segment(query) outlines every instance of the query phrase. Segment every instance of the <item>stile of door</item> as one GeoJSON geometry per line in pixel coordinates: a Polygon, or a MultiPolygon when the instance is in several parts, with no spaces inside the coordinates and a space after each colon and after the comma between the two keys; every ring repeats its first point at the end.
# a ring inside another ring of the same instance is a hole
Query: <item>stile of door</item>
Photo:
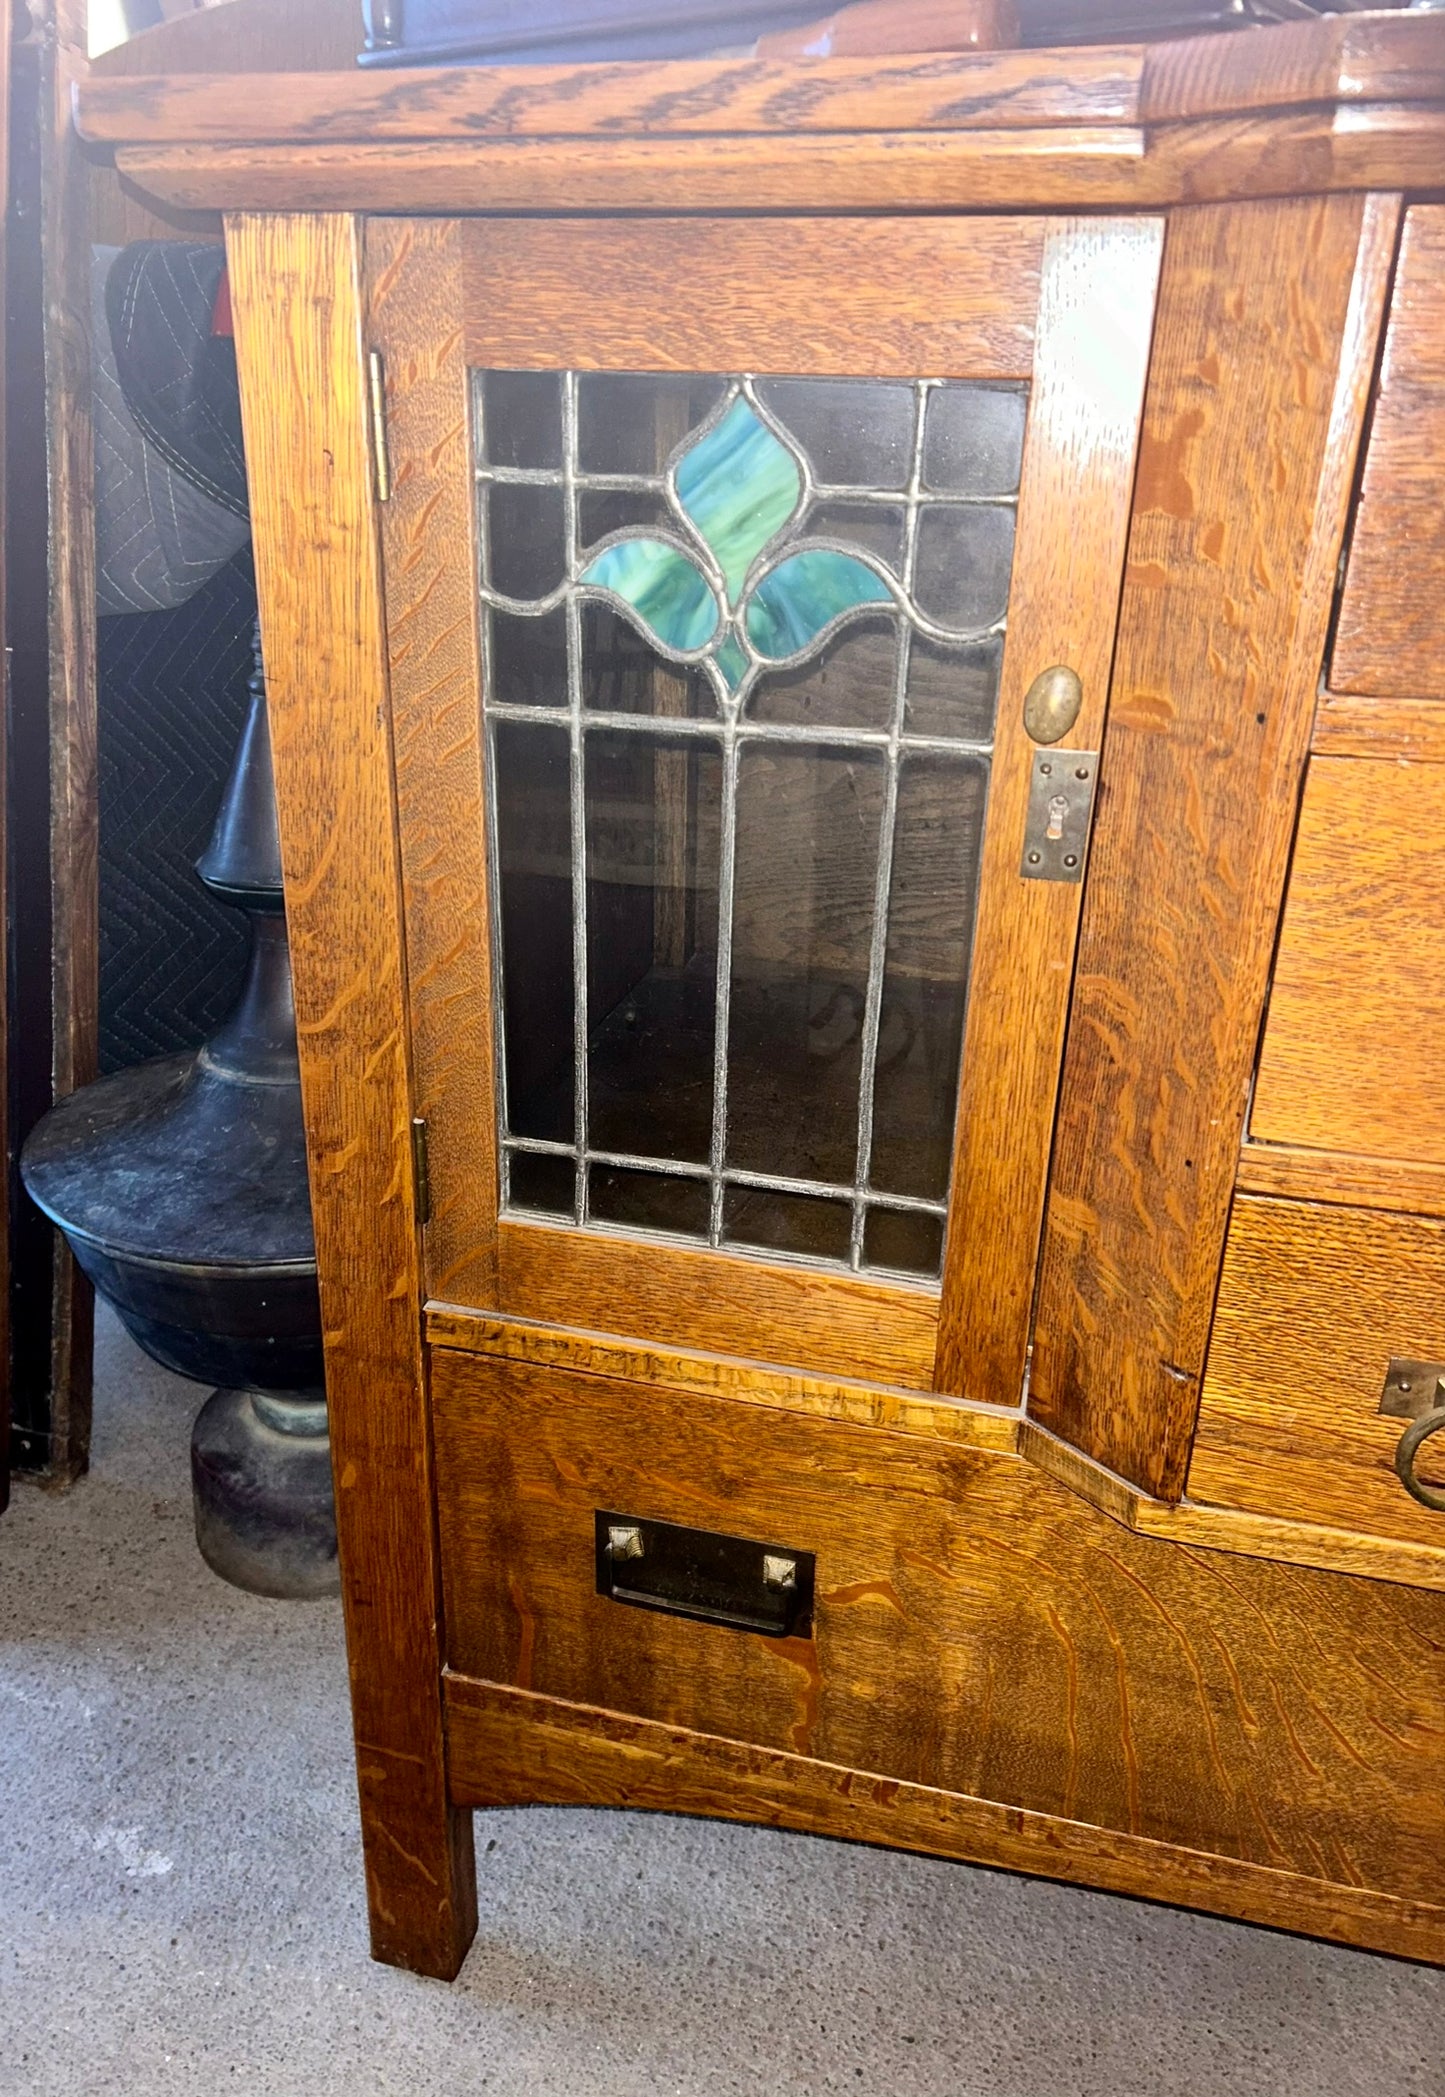
{"type": "Polygon", "coordinates": [[[429,1143],[426,1288],[435,1301],[1008,1405],[1021,1402],[1032,1291],[1162,240],[1159,220],[370,221],[365,309],[390,467],[381,523],[416,1103],[429,1143]],[[1055,744],[1030,735],[1024,699],[1043,672],[1073,670],[1082,696],[1055,744]]]}

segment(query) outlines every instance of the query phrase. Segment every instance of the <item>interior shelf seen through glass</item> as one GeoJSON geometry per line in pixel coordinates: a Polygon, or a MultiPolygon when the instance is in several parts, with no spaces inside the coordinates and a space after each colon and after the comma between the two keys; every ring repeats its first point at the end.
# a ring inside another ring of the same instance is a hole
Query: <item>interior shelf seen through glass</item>
{"type": "Polygon", "coordinates": [[[504,1212],[917,1277],[939,1272],[1027,399],[1023,386],[962,382],[486,371],[473,376],[498,1020],[504,1212]]]}

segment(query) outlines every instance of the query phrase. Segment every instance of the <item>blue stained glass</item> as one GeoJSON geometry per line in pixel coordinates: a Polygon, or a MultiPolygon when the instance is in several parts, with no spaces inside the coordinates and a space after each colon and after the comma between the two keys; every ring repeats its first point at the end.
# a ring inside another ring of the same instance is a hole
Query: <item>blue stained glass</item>
{"type": "Polygon", "coordinates": [[[607,546],[591,561],[579,578],[580,583],[610,590],[634,611],[640,621],[665,648],[684,653],[707,647],[718,630],[718,610],[711,588],[696,566],[679,549],[664,541],[636,536],[607,546]]]}
{"type": "Polygon", "coordinates": [[[783,560],[759,581],[752,594],[746,612],[747,633],[758,653],[769,660],[782,661],[803,651],[834,621],[863,606],[893,602],[893,593],[877,571],[852,556],[827,548],[810,548],[783,560]]]}
{"type": "Polygon", "coordinates": [[[802,498],[802,479],[795,457],[760,419],[746,399],[739,396],[721,420],[695,441],[674,468],[673,479],[679,504],[717,560],[725,581],[729,603],[735,605],[753,560],[795,513],[802,498]]]}

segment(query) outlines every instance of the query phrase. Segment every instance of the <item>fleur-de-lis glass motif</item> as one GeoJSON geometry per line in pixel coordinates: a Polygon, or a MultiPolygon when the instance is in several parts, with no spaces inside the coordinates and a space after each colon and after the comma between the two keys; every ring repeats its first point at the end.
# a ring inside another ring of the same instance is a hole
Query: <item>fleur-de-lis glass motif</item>
{"type": "Polygon", "coordinates": [[[668,496],[690,541],[636,533],[618,534],[595,551],[577,578],[580,587],[615,599],[664,656],[707,664],[729,701],[739,701],[759,670],[805,659],[842,623],[867,609],[905,601],[901,582],[882,562],[824,541],[790,543],[790,532],[808,503],[808,466],[744,382],[729,393],[710,421],[686,439],[667,471],[668,496]]]}

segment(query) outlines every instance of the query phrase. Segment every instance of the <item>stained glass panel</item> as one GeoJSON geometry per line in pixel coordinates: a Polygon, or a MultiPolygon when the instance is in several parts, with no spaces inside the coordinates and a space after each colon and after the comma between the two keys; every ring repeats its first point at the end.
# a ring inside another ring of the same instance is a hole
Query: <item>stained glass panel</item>
{"type": "Polygon", "coordinates": [[[505,1206],[595,1229],[652,1232],[768,1255],[930,1279],[938,1272],[1027,400],[1025,389],[950,381],[490,372],[476,380],[478,513],[494,868],[505,1206]]]}

